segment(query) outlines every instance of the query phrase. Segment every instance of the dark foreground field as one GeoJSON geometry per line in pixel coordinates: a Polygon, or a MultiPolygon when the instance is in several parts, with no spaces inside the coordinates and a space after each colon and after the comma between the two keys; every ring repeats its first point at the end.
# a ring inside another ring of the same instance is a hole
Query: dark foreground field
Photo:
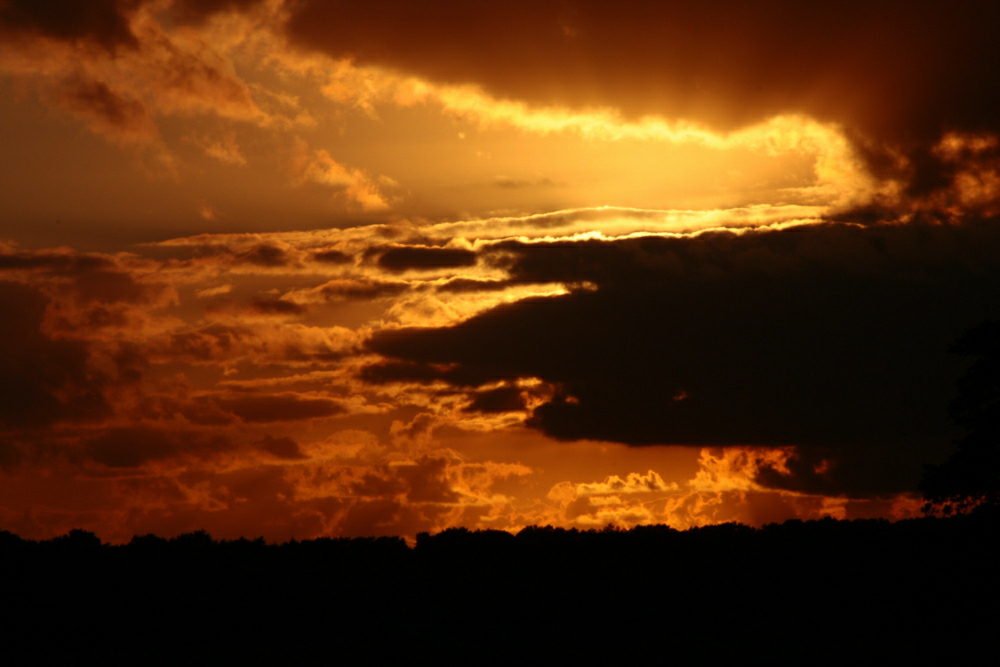
{"type": "Polygon", "coordinates": [[[11,619],[2,625],[7,664],[74,662],[89,654],[109,663],[152,664],[248,663],[311,664],[381,663],[428,658],[439,664],[628,662],[653,659],[657,664],[770,663],[890,664],[942,660],[952,663],[996,657],[1000,574],[994,542],[1000,523],[993,516],[901,521],[790,522],[757,530],[730,524],[679,532],[659,525],[624,531],[582,532],[530,527],[518,534],[456,530],[419,538],[414,549],[398,538],[318,540],[269,545],[260,540],[214,541],[204,532],[174,538],[138,537],[126,546],[108,546],[82,530],[45,542],[26,541],[0,532],[0,597],[11,619]]]}

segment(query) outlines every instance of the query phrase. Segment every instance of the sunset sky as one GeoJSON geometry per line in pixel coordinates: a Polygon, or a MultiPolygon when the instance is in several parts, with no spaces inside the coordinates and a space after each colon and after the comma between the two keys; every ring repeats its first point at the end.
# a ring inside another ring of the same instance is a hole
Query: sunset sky
{"type": "Polygon", "coordinates": [[[679,528],[736,520],[753,526],[793,518],[907,517],[919,514],[922,466],[944,460],[961,432],[946,416],[966,361],[948,350],[960,333],[1000,313],[1000,4],[983,2],[703,2],[191,0],[0,0],[0,528],[37,539],[83,527],[114,543],[148,532],[169,536],[204,528],[217,538],[406,535],[458,526],[515,530],[533,524],[583,528],[663,523],[679,528]]]}

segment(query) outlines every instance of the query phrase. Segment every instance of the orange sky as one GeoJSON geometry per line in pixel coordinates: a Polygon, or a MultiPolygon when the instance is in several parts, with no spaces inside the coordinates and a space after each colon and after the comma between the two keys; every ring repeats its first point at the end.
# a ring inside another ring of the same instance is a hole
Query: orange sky
{"type": "Polygon", "coordinates": [[[322,535],[405,535],[457,526],[514,530],[532,524],[592,527],[663,522],[678,528],[733,519],[755,525],[792,518],[914,515],[921,465],[944,459],[960,432],[945,417],[963,362],[947,349],[962,331],[997,314],[1000,169],[994,7],[986,3],[861,3],[723,2],[710,12],[697,3],[455,2],[328,3],[275,0],[103,0],[87,2],[0,1],[0,373],[0,527],[28,537],[50,537],[81,526],[112,542],[151,532],[169,536],[205,527],[216,537],[310,538],[322,535]]]}

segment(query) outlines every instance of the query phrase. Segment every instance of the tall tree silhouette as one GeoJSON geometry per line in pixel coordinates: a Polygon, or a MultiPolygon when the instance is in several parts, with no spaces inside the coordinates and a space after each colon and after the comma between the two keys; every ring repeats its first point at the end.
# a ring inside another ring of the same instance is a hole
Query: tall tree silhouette
{"type": "Polygon", "coordinates": [[[952,347],[951,351],[961,355],[975,357],[975,361],[957,384],[958,396],[949,406],[949,416],[959,425],[970,432],[958,442],[958,449],[940,466],[927,466],[920,488],[926,501],[925,512],[936,514],[966,513],[977,508],[1000,508],[1000,321],[984,321],[964,334],[952,347]]]}

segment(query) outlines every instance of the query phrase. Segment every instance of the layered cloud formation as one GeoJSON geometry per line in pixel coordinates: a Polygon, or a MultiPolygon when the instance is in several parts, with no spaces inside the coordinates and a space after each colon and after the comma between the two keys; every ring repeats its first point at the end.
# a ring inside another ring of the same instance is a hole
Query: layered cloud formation
{"type": "MultiPolygon", "coordinates": [[[[7,324],[4,462],[15,476],[55,467],[112,483],[181,485],[192,477],[207,496],[172,491],[200,510],[232,511],[237,498],[223,479],[265,469],[290,516],[309,508],[316,530],[357,531],[356,512],[372,512],[367,530],[408,532],[456,524],[509,527],[535,522],[673,521],[678,526],[706,520],[704,494],[736,494],[722,516],[738,516],[748,494],[784,498],[791,516],[860,503],[895,503],[916,489],[923,464],[944,459],[958,433],[945,413],[963,364],[947,348],[962,332],[994,312],[1000,277],[997,227],[989,221],[881,223],[812,222],[679,233],[654,231],[670,221],[651,212],[642,218],[648,230],[621,237],[505,238],[495,221],[484,226],[499,238],[457,241],[429,227],[348,229],[340,232],[194,237],[148,247],[144,256],[8,250],[3,256],[5,307],[21,315],[7,324]],[[671,445],[690,449],[701,473],[665,482],[661,472],[609,475],[606,480],[557,481],[536,499],[495,489],[539,473],[518,450],[533,431],[558,441],[593,441],[659,449],[671,445]],[[675,509],[696,496],[703,509],[680,517],[675,509]],[[658,510],[632,502],[641,493],[657,499],[658,510]],[[735,467],[710,483],[717,460],[735,467]]],[[[530,219],[509,223],[523,232],[530,219]]]]}
{"type": "Polygon", "coordinates": [[[997,315],[1000,172],[992,5],[921,3],[722,3],[711,10],[689,3],[389,3],[246,1],[11,2],[0,2],[2,113],[18,128],[3,159],[1,268],[0,524],[25,536],[49,536],[80,525],[116,541],[147,531],[171,534],[207,527],[218,536],[408,535],[459,525],[513,530],[535,523],[585,527],[665,522],[680,528],[731,519],[757,524],[792,517],[904,516],[920,507],[915,492],[924,464],[943,461],[962,432],[946,416],[964,361],[947,351],[964,330],[997,315]]]}

